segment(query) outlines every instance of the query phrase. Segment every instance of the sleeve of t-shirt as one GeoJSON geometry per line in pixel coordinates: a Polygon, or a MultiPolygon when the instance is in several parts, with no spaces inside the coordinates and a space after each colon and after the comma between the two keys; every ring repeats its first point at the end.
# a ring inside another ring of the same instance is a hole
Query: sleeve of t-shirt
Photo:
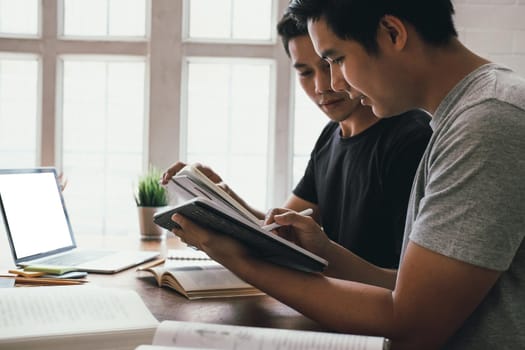
{"type": "Polygon", "coordinates": [[[308,163],[303,176],[293,191],[294,195],[302,199],[312,203],[317,204],[318,202],[316,188],[315,176],[314,167],[313,161],[311,157],[308,163]]]}
{"type": "Polygon", "coordinates": [[[413,223],[410,239],[417,244],[444,255],[475,265],[499,271],[508,269],[525,235],[525,208],[523,195],[525,191],[525,160],[524,113],[513,107],[494,101],[488,106],[476,106],[465,112],[437,138],[425,168],[427,179],[424,196],[418,204],[418,214],[413,223]]]}

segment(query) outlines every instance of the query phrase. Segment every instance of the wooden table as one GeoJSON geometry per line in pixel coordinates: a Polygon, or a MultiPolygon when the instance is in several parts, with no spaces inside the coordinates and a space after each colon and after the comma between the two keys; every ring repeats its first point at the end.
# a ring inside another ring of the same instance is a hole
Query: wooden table
{"type": "MultiPolygon", "coordinates": [[[[89,273],[88,279],[90,284],[102,286],[129,288],[138,292],[148,307],[158,320],[174,320],[208,322],[212,323],[292,329],[325,331],[321,326],[278,301],[268,296],[259,296],[193,300],[189,300],[169,288],[159,288],[151,275],[145,272],[137,272],[135,267],[119,273],[109,275],[89,273]]],[[[167,249],[181,248],[180,240],[169,233],[169,237],[160,241],[143,241],[137,236],[104,237],[100,236],[77,236],[77,244],[81,247],[88,247],[131,249],[158,251],[165,256],[167,249]]]]}

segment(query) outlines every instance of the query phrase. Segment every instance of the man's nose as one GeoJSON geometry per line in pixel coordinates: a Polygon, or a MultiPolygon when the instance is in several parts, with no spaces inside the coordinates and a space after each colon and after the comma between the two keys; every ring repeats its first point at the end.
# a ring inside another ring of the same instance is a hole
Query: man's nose
{"type": "Polygon", "coordinates": [[[348,87],[348,85],[345,80],[340,69],[338,67],[334,67],[334,65],[330,65],[331,84],[331,88],[335,91],[346,91],[348,87]]]}
{"type": "Polygon", "coordinates": [[[331,78],[329,72],[318,72],[320,73],[316,74],[315,81],[315,85],[316,93],[320,94],[332,91],[331,84],[331,78]]]}

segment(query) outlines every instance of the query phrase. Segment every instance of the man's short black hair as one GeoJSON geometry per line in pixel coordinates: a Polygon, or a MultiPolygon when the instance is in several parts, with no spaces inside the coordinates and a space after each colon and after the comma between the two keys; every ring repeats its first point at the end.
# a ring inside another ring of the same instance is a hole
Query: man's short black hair
{"type": "Polygon", "coordinates": [[[458,36],[452,18],[454,10],[451,0],[291,0],[287,11],[291,13],[302,25],[306,25],[308,20],[316,21],[323,17],[330,29],[340,39],[357,41],[370,53],[377,53],[378,48],[376,38],[378,27],[381,19],[386,15],[392,15],[411,24],[425,42],[432,45],[439,46],[447,44],[452,38],[458,36]]]}
{"type": "Polygon", "coordinates": [[[296,18],[292,16],[289,12],[286,12],[281,19],[277,25],[277,29],[278,33],[281,38],[284,48],[288,56],[290,57],[289,46],[289,41],[294,38],[300,36],[308,35],[307,26],[303,23],[299,23],[296,18]]]}

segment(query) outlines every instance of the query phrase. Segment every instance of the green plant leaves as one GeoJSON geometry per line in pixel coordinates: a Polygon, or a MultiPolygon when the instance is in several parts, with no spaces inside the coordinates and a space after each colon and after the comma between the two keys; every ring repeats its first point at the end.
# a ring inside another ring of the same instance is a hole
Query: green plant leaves
{"type": "Polygon", "coordinates": [[[137,206],[151,207],[166,206],[167,204],[167,194],[165,189],[160,183],[161,175],[162,175],[161,171],[153,167],[150,167],[147,173],[143,176],[139,178],[139,181],[136,194],[135,195],[135,199],[137,206]]]}

